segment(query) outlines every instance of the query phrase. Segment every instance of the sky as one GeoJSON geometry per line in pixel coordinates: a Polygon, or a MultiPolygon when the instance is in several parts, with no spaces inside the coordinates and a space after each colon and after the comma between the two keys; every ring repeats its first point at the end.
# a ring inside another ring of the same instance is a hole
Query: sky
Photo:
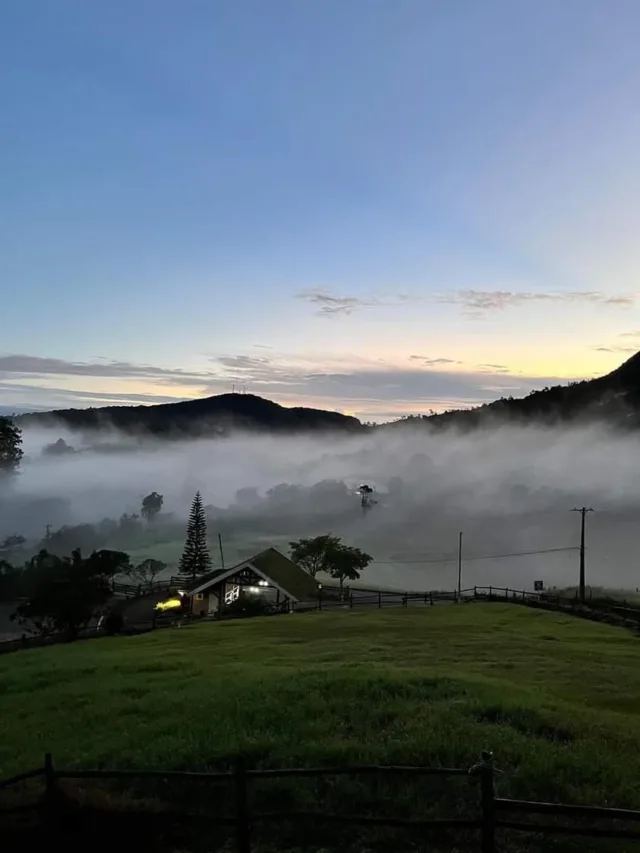
{"type": "Polygon", "coordinates": [[[604,374],[640,349],[640,50],[640,3],[633,0],[203,0],[4,0],[0,15],[0,407],[10,410],[163,402],[245,389],[285,404],[337,409],[370,421],[479,403],[560,382],[604,374]]]}

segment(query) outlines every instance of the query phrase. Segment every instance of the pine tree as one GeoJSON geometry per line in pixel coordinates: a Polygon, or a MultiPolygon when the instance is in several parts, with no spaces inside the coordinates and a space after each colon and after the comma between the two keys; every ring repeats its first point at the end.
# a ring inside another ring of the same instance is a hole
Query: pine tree
{"type": "Polygon", "coordinates": [[[23,451],[21,447],[22,441],[22,430],[14,424],[10,418],[0,417],[0,476],[13,474],[17,472],[23,455],[23,451]]]}
{"type": "Polygon", "coordinates": [[[201,495],[198,490],[193,500],[190,513],[184,550],[179,563],[179,573],[195,580],[197,576],[208,572],[211,568],[211,559],[207,543],[206,518],[201,495]]]}

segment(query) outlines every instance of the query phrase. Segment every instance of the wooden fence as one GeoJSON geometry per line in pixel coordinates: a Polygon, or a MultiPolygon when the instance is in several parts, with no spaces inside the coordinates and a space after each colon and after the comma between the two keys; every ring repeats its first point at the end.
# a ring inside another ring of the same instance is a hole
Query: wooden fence
{"type": "Polygon", "coordinates": [[[476,587],[462,592],[464,598],[469,597],[477,600],[496,601],[503,601],[515,603],[535,604],[552,608],[588,609],[597,612],[614,614],[624,619],[640,623],[640,605],[635,604],[624,600],[619,604],[598,599],[587,599],[583,604],[577,596],[571,597],[563,597],[550,592],[533,592],[508,588],[488,586],[489,587],[476,587]]]}
{"type": "Polygon", "coordinates": [[[182,588],[190,583],[190,579],[178,576],[173,576],[167,579],[141,584],[136,584],[112,581],[110,584],[111,591],[127,598],[133,598],[138,597],[156,592],[182,588]]]}
{"type": "MultiPolygon", "coordinates": [[[[234,785],[235,814],[228,817],[207,816],[207,822],[233,828],[238,853],[250,853],[252,845],[252,828],[259,823],[274,821],[319,821],[337,824],[390,827],[424,832],[447,829],[477,831],[480,853],[496,853],[496,836],[499,829],[546,835],[582,836],[594,838],[640,840],[640,811],[499,798],[495,791],[495,769],[492,753],[483,752],[479,762],[470,768],[417,767],[368,765],[340,767],[265,769],[249,769],[242,757],[237,760],[232,771],[208,773],[168,771],[137,771],[57,770],[50,752],[46,755],[43,766],[0,781],[0,791],[40,776],[44,781],[44,789],[38,801],[0,810],[0,816],[33,811],[54,830],[58,819],[74,807],[58,786],[61,780],[86,780],[90,779],[130,781],[146,779],[179,780],[195,783],[218,783],[234,785]],[[253,812],[250,806],[250,782],[255,779],[374,775],[477,777],[479,781],[479,797],[477,815],[469,819],[459,818],[416,820],[376,815],[349,815],[311,811],[253,812]],[[550,823],[513,819],[511,813],[530,815],[548,815],[570,819],[568,823],[550,823]],[[610,826],[580,825],[578,819],[597,820],[610,826]],[[612,824],[638,824],[631,828],[612,824]]],[[[163,814],[186,824],[197,816],[186,812],[150,812],[139,812],[153,821],[163,814]]],[[[104,810],[105,817],[114,813],[104,810]]]]}
{"type": "MultiPolygon", "coordinates": [[[[439,603],[458,603],[472,601],[502,602],[535,605],[552,609],[570,609],[578,614],[610,613],[630,623],[640,624],[640,607],[626,602],[620,605],[595,600],[586,602],[586,611],[577,597],[563,597],[546,592],[537,592],[490,586],[469,588],[458,591],[437,590],[424,592],[406,592],[383,590],[353,589],[324,586],[316,598],[294,604],[287,600],[271,607],[271,614],[276,615],[280,613],[340,610],[367,607],[379,608],[388,607],[432,606],[439,603]]],[[[0,654],[28,648],[50,645],[66,641],[66,637],[57,631],[49,633],[0,641],[0,654]]],[[[125,630],[124,634],[137,634],[160,628],[184,624],[195,619],[188,614],[158,615],[146,622],[139,622],[125,630]]],[[[177,588],[181,580],[178,576],[144,587],[128,584],[112,584],[116,589],[128,597],[134,597],[150,591],[177,588]]],[[[78,639],[87,639],[104,636],[104,632],[96,627],[82,629],[78,639]]],[[[222,618],[244,618],[242,614],[236,613],[222,618]]]]}

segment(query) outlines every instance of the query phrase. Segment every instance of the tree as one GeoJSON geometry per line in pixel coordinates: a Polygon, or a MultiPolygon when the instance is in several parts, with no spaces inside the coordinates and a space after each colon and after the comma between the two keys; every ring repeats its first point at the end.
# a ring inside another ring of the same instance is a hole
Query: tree
{"type": "Polygon", "coordinates": [[[329,572],[330,576],[339,580],[340,590],[343,591],[345,580],[355,580],[359,579],[361,571],[365,569],[373,559],[370,555],[358,548],[349,546],[340,543],[330,550],[328,557],[330,563],[329,572]]]}
{"type": "Polygon", "coordinates": [[[262,500],[256,487],[243,487],[236,492],[235,499],[235,503],[240,510],[250,511],[259,508],[262,502],[262,500]]]}
{"type": "Polygon", "coordinates": [[[147,558],[129,571],[129,576],[143,586],[151,586],[157,576],[167,569],[167,564],[161,561],[150,558],[147,558]]]}
{"type": "Polygon", "coordinates": [[[211,559],[207,543],[206,518],[201,495],[198,490],[193,500],[188,523],[184,550],[179,563],[179,573],[195,580],[197,576],[206,573],[211,569],[211,559]]]}
{"type": "Polygon", "coordinates": [[[22,594],[23,570],[22,568],[15,567],[10,563],[4,559],[0,559],[0,601],[13,601],[22,594]]]}
{"type": "Polygon", "coordinates": [[[123,513],[119,521],[119,528],[117,536],[117,541],[122,544],[126,545],[136,539],[142,529],[138,514],[131,514],[123,513]]]}
{"type": "Polygon", "coordinates": [[[16,426],[10,418],[0,417],[0,476],[13,474],[17,472],[23,455],[22,444],[22,432],[20,428],[16,426]]]}
{"type": "Polygon", "coordinates": [[[69,557],[59,557],[42,550],[29,564],[29,591],[27,600],[18,607],[14,616],[20,622],[34,626],[39,632],[58,631],[66,633],[69,639],[76,639],[79,630],[95,618],[112,595],[110,585],[111,578],[128,565],[128,555],[122,552],[105,550],[94,552],[87,558],[83,558],[80,550],[76,549],[69,557]]]}
{"type": "Polygon", "coordinates": [[[315,578],[316,574],[321,571],[328,573],[330,566],[330,553],[341,544],[341,539],[330,534],[326,534],[312,538],[304,538],[290,543],[292,561],[299,565],[315,578]]]}
{"type": "Polygon", "coordinates": [[[82,524],[75,526],[63,525],[60,529],[52,531],[48,529],[46,535],[40,543],[39,548],[48,552],[62,557],[76,549],[92,552],[106,543],[105,539],[92,524],[82,524]]]}
{"type": "Polygon", "coordinates": [[[142,503],[141,514],[148,522],[152,522],[157,514],[161,511],[163,504],[163,496],[154,491],[143,499],[142,503]]]}
{"type": "Polygon", "coordinates": [[[0,554],[7,555],[14,553],[12,552],[20,551],[27,541],[24,536],[17,534],[6,537],[0,545],[0,554]]]}
{"type": "Polygon", "coordinates": [[[75,449],[66,442],[63,438],[59,438],[56,442],[47,445],[43,448],[42,455],[62,455],[76,453],[75,449]]]}

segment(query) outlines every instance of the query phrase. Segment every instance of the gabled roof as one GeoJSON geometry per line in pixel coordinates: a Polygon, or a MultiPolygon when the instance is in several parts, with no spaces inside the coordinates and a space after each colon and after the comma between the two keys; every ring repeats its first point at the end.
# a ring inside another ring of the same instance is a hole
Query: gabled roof
{"type": "Polygon", "coordinates": [[[285,595],[298,601],[304,600],[317,594],[318,584],[308,573],[276,549],[270,548],[252,557],[247,559],[225,571],[217,570],[198,580],[197,585],[188,591],[189,596],[203,592],[231,577],[246,568],[252,569],[271,585],[279,589],[285,595]]]}
{"type": "Polygon", "coordinates": [[[209,585],[214,580],[223,574],[227,575],[228,573],[226,569],[217,568],[197,578],[192,582],[187,576],[184,583],[187,595],[191,595],[195,591],[195,587],[198,586],[198,592],[203,585],[209,585]]]}

